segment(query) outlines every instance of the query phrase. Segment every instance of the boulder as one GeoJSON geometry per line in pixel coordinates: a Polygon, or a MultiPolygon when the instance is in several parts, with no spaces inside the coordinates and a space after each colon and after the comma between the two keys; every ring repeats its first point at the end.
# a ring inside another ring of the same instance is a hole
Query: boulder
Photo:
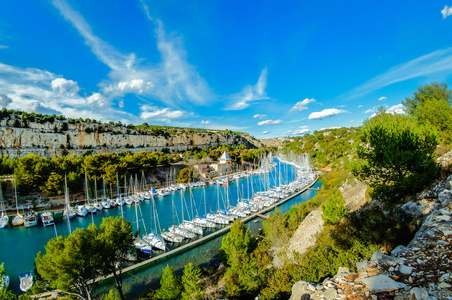
{"type": "Polygon", "coordinates": [[[402,264],[402,265],[399,266],[399,272],[405,275],[411,275],[413,271],[413,268],[402,264]]]}
{"type": "Polygon", "coordinates": [[[297,281],[292,287],[292,293],[290,299],[291,300],[298,300],[305,294],[314,294],[312,293],[316,290],[314,286],[308,282],[304,281],[297,281]]]}
{"type": "Polygon", "coordinates": [[[397,256],[402,253],[405,252],[406,252],[407,248],[406,246],[400,245],[398,246],[391,251],[391,256],[397,256]]]}
{"type": "Polygon", "coordinates": [[[410,300],[429,300],[429,294],[423,288],[415,287],[410,290],[410,300]]]}
{"type": "Polygon", "coordinates": [[[386,292],[391,292],[400,289],[404,288],[407,286],[403,283],[397,282],[386,275],[376,275],[378,276],[369,277],[360,279],[360,281],[364,283],[369,290],[369,291],[373,293],[386,292]]]}

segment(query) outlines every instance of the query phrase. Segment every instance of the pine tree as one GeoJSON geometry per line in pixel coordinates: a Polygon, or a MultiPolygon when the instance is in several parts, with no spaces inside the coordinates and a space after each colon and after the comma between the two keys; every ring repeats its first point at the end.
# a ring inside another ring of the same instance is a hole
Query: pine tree
{"type": "Polygon", "coordinates": [[[201,272],[199,268],[191,263],[185,265],[182,278],[182,282],[184,290],[182,293],[182,300],[193,300],[204,299],[204,296],[202,292],[201,286],[197,284],[201,277],[201,272]]]}
{"type": "Polygon", "coordinates": [[[168,265],[163,271],[162,276],[160,283],[161,287],[157,290],[156,295],[158,299],[167,300],[176,299],[180,299],[181,293],[180,287],[181,289],[180,283],[178,277],[174,273],[174,269],[168,265]]]}

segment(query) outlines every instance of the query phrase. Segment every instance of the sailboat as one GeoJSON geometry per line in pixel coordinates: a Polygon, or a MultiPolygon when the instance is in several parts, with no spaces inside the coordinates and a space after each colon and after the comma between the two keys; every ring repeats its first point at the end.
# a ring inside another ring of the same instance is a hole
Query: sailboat
{"type": "Polygon", "coordinates": [[[91,205],[89,200],[90,200],[88,188],[88,179],[86,171],[85,174],[85,205],[84,205],[88,213],[92,213],[91,214],[92,217],[92,214],[97,213],[97,209],[92,205],[91,205]]]}
{"type": "Polygon", "coordinates": [[[68,221],[76,216],[76,212],[74,208],[70,206],[69,199],[69,194],[67,186],[67,179],[65,174],[65,203],[66,207],[63,213],[63,217],[66,219],[68,219],[68,221]]]}
{"type": "Polygon", "coordinates": [[[1,183],[0,186],[0,194],[1,208],[2,210],[0,218],[0,229],[5,228],[9,225],[9,218],[5,211],[4,201],[1,187],[1,183]]]}
{"type": "Polygon", "coordinates": [[[101,204],[97,201],[97,182],[96,175],[94,175],[95,192],[95,203],[93,204],[94,208],[98,210],[99,211],[101,211],[103,208],[101,204]]]}
{"type": "MultiPolygon", "coordinates": [[[[171,232],[171,228],[170,231],[168,232],[162,232],[161,234],[162,238],[171,243],[178,243],[182,242],[183,238],[183,237],[178,234],[171,232]]],[[[172,202],[173,220],[173,224],[170,228],[174,227],[175,222],[174,215],[174,202],[172,198],[172,202]]]]}
{"type": "Polygon", "coordinates": [[[15,193],[16,206],[17,214],[13,219],[12,222],[13,226],[19,226],[24,224],[24,220],[23,216],[19,213],[18,203],[17,194],[17,190],[16,181],[14,181],[15,193]]]}
{"type": "MultiPolygon", "coordinates": [[[[153,247],[160,250],[165,251],[166,247],[164,241],[161,236],[159,236],[151,227],[151,233],[147,234],[142,238],[147,242],[153,247]]],[[[155,207],[155,200],[153,195],[151,193],[152,209],[152,213],[151,215],[154,220],[154,228],[157,232],[160,231],[160,225],[158,219],[158,215],[157,211],[155,207]]],[[[152,221],[151,219],[151,223],[152,225],[152,221]]]]}

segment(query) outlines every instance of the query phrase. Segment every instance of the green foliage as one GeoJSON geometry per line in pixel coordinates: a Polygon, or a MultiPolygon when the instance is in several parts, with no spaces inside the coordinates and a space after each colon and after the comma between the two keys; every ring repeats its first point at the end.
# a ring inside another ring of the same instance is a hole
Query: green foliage
{"type": "Polygon", "coordinates": [[[53,174],[51,175],[50,175],[45,185],[40,187],[41,191],[47,194],[47,196],[51,197],[53,196],[60,195],[63,193],[62,189],[63,185],[63,181],[64,179],[62,175],[58,174],[53,174]]]}
{"type": "Polygon", "coordinates": [[[2,262],[0,265],[0,278],[6,275],[7,275],[6,271],[4,267],[4,263],[2,262]]]}
{"type": "Polygon", "coordinates": [[[168,300],[176,299],[180,299],[181,295],[181,285],[178,278],[174,273],[174,269],[170,266],[168,264],[163,271],[162,276],[160,283],[161,287],[156,291],[156,295],[157,299],[168,300]]]}
{"type": "Polygon", "coordinates": [[[19,298],[18,296],[14,294],[11,290],[7,289],[0,289],[0,299],[5,300],[18,300],[19,298]]]}
{"type": "Polygon", "coordinates": [[[183,168],[179,173],[176,181],[179,183],[187,183],[193,180],[193,175],[194,169],[192,168],[183,168]]]}
{"type": "Polygon", "coordinates": [[[122,295],[121,264],[125,257],[130,251],[132,245],[133,237],[130,223],[119,217],[116,218],[110,217],[103,219],[99,229],[93,223],[86,229],[78,228],[70,235],[66,237],[59,236],[50,240],[45,247],[46,254],[39,252],[35,261],[36,267],[38,272],[43,279],[50,281],[51,287],[60,289],[68,292],[75,291],[87,299],[91,299],[91,293],[96,283],[99,276],[113,273],[115,280],[115,285],[122,299],[124,299],[122,295]]]}
{"type": "Polygon", "coordinates": [[[407,97],[403,104],[408,115],[416,118],[422,124],[434,126],[439,132],[441,137],[448,143],[452,142],[452,92],[448,89],[448,85],[445,83],[440,83],[435,82],[430,84],[419,87],[417,93],[416,91],[411,99],[407,97]]]}
{"type": "Polygon", "coordinates": [[[199,268],[190,262],[184,268],[182,279],[183,290],[182,295],[182,300],[200,300],[204,299],[204,294],[200,285],[198,285],[198,282],[201,278],[201,272],[199,268]]]}
{"type": "Polygon", "coordinates": [[[300,266],[293,264],[286,264],[281,266],[281,268],[273,269],[268,273],[266,286],[260,291],[259,298],[264,300],[271,299],[289,299],[291,294],[292,287],[295,282],[299,281],[301,277],[300,272],[300,266]]]}
{"type": "Polygon", "coordinates": [[[232,225],[230,230],[228,234],[222,239],[222,243],[220,248],[220,252],[225,263],[230,266],[234,268],[239,268],[244,257],[253,250],[254,243],[254,239],[250,232],[243,223],[236,219],[232,225]]]}
{"type": "Polygon", "coordinates": [[[337,191],[329,197],[327,199],[322,205],[322,209],[323,213],[322,217],[325,223],[331,225],[337,224],[346,214],[345,201],[342,195],[339,191],[337,191]]]}
{"type": "Polygon", "coordinates": [[[388,114],[381,110],[375,118],[365,121],[363,131],[362,140],[366,145],[359,148],[358,155],[363,161],[353,172],[359,179],[367,181],[372,188],[372,197],[387,202],[393,202],[398,201],[403,197],[421,190],[438,176],[438,168],[434,158],[434,152],[438,143],[436,131],[429,126],[421,125],[414,119],[403,115],[396,115],[388,114]]]}
{"type": "Polygon", "coordinates": [[[113,289],[112,288],[106,296],[105,294],[104,300],[121,300],[121,297],[117,290],[113,289]]]}

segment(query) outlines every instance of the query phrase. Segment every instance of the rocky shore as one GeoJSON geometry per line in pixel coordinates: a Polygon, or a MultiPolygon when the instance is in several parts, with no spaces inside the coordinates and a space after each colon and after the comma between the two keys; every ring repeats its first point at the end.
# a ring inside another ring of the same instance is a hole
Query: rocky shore
{"type": "MultiPolygon", "coordinates": [[[[320,283],[313,283],[301,281],[294,284],[290,300],[309,299],[319,300],[338,299],[372,299],[419,300],[448,299],[452,300],[452,175],[446,179],[439,181],[415,199],[401,206],[404,210],[420,220],[421,224],[420,228],[411,242],[406,246],[401,245],[397,247],[388,255],[375,251],[370,261],[356,262],[357,274],[345,268],[340,268],[337,274],[332,278],[328,278],[320,283]]],[[[450,155],[442,160],[450,163],[450,155]]]]}

